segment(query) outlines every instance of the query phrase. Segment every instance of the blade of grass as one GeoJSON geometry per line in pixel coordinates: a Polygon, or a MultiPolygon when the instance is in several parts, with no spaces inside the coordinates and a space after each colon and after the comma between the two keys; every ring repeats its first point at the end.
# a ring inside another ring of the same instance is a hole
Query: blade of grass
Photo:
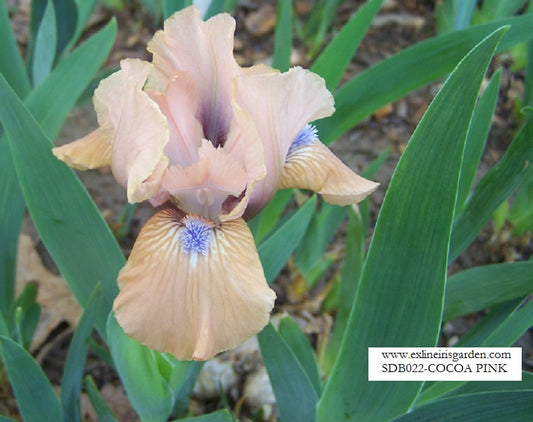
{"type": "Polygon", "coordinates": [[[38,286],[36,282],[25,283],[23,290],[16,299],[15,304],[16,334],[16,341],[25,348],[28,348],[31,342],[41,314],[41,308],[37,300],[38,286]]]}
{"type": "Polygon", "coordinates": [[[291,64],[292,40],[292,0],[280,0],[278,3],[276,25],[274,39],[274,50],[272,60],[272,66],[283,72],[288,70],[291,64]]]}
{"type": "Polygon", "coordinates": [[[449,320],[487,308],[498,303],[525,296],[533,291],[533,261],[489,265],[469,269],[456,274],[447,281],[444,316],[444,320],[449,320]]]}
{"type": "MultiPolygon", "coordinates": [[[[0,104],[0,118],[5,130],[21,188],[33,221],[45,245],[76,298],[82,305],[86,305],[98,281],[102,284],[106,304],[105,309],[111,309],[111,304],[117,292],[116,277],[120,268],[124,265],[124,257],[109,228],[87,192],[72,170],[53,156],[50,149],[51,143],[31,114],[6,83],[4,78],[0,76],[0,96],[5,99],[0,104]],[[59,182],[61,189],[57,188],[59,182]]],[[[106,315],[103,311],[98,318],[100,330],[104,327],[106,315]]]]}
{"type": "Polygon", "coordinates": [[[533,232],[533,208],[531,205],[533,202],[533,172],[529,172],[524,178],[524,180],[514,196],[507,216],[513,227],[512,236],[521,236],[525,231],[529,230],[533,232]]]}
{"type": "Polygon", "coordinates": [[[92,405],[97,415],[99,422],[116,422],[116,419],[113,414],[111,410],[101,395],[94,381],[90,375],[85,378],[84,385],[92,405]]]}
{"type": "Polygon", "coordinates": [[[10,210],[0,214],[0,233],[2,240],[0,243],[0,308],[3,318],[8,326],[12,326],[13,306],[15,291],[15,267],[18,244],[18,240],[24,212],[24,202],[19,188],[15,171],[13,166],[7,141],[5,134],[1,137],[0,144],[0,179],[2,182],[0,185],[0,206],[2,210],[10,210]]]}
{"type": "Polygon", "coordinates": [[[317,363],[314,351],[308,339],[297,324],[291,317],[288,316],[281,319],[279,326],[279,333],[285,341],[292,351],[308,377],[318,397],[320,396],[322,389],[320,373],[317,363]]]}
{"type": "Polygon", "coordinates": [[[168,419],[173,405],[169,389],[160,376],[155,356],[157,353],[140,344],[132,338],[128,337],[117,323],[113,313],[111,311],[107,323],[108,344],[118,372],[131,403],[142,420],[164,421],[168,419]]]}
{"type": "Polygon", "coordinates": [[[238,1],[239,0],[225,0],[224,4],[223,11],[231,14],[236,7],[237,7],[238,1]]]}
{"type": "Polygon", "coordinates": [[[326,37],[328,31],[336,15],[336,11],[342,2],[342,0],[324,0],[324,5],[319,17],[318,24],[318,28],[314,32],[310,34],[309,53],[311,57],[315,56],[323,44],[326,37]]]}
{"type": "Polygon", "coordinates": [[[309,422],[315,420],[315,406],[318,398],[311,382],[295,355],[282,337],[276,331],[270,323],[257,335],[262,357],[270,379],[279,411],[281,422],[309,422]]]}
{"type": "Polygon", "coordinates": [[[236,6],[238,1],[236,0],[211,0],[204,16],[204,20],[208,19],[213,16],[219,13],[226,12],[231,13],[236,6]]]}
{"type": "MultiPolygon", "coordinates": [[[[59,131],[65,118],[78,97],[106,58],[115,38],[117,23],[113,20],[58,64],[52,73],[44,80],[42,84],[30,93],[25,101],[26,104],[49,138],[54,139],[59,131]]],[[[11,326],[12,305],[14,298],[14,277],[18,238],[25,208],[24,201],[18,182],[7,138],[3,135],[0,142],[0,205],[9,212],[0,214],[0,236],[3,240],[0,244],[0,306],[7,323],[11,326]]]]}
{"type": "Polygon", "coordinates": [[[476,5],[476,0],[454,0],[454,10],[455,8],[453,30],[457,30],[467,28],[470,24],[476,5]]]}
{"type": "Polygon", "coordinates": [[[528,0],[485,0],[482,4],[480,13],[483,17],[483,20],[490,21],[504,17],[513,15],[521,9],[528,0]]]}
{"type": "Polygon", "coordinates": [[[360,43],[366,34],[374,17],[382,5],[383,0],[370,0],[357,10],[357,11],[343,27],[331,42],[327,46],[314,62],[310,70],[317,73],[325,79],[328,90],[333,92],[337,87],[341,80],[343,75],[358,47],[360,43]]]}
{"type": "Polygon", "coordinates": [[[300,244],[296,249],[294,256],[295,263],[310,288],[318,281],[318,279],[323,273],[314,271],[317,265],[323,264],[322,258],[331,240],[344,220],[349,207],[342,207],[336,206],[323,202],[320,207],[320,210],[314,213],[304,236],[300,244]]]}
{"type": "Polygon", "coordinates": [[[512,345],[521,335],[533,326],[533,300],[525,304],[514,312],[495,330],[491,333],[483,343],[483,346],[494,347],[504,347],[512,345]]]}
{"type": "Polygon", "coordinates": [[[83,32],[87,24],[96,4],[98,0],[76,0],[75,3],[77,11],[77,15],[76,26],[72,35],[68,43],[65,47],[64,52],[69,52],[79,39],[83,32]]]}
{"type": "Polygon", "coordinates": [[[35,46],[35,42],[37,35],[38,30],[48,2],[48,0],[31,0],[30,21],[30,31],[27,49],[26,52],[26,62],[29,74],[31,74],[31,63],[35,46]]]}
{"type": "Polygon", "coordinates": [[[0,336],[10,337],[10,335],[7,323],[5,320],[4,316],[0,313],[0,336]]]}
{"type": "Polygon", "coordinates": [[[457,66],[431,104],[411,138],[394,173],[383,203],[363,271],[341,349],[318,406],[318,421],[369,420],[386,420],[406,412],[418,394],[422,384],[415,382],[400,382],[374,383],[368,382],[367,347],[372,346],[435,346],[440,328],[449,242],[465,140],[480,86],[489,62],[505,30],[500,29],[479,43],[457,66]]]}
{"type": "Polygon", "coordinates": [[[501,73],[500,68],[491,78],[486,88],[480,97],[474,113],[471,125],[469,130],[464,153],[463,166],[460,179],[457,203],[459,211],[465,202],[471,189],[487,138],[490,128],[499,92],[501,73]]]}
{"type": "Polygon", "coordinates": [[[63,421],[60,403],[49,381],[39,365],[32,356],[19,345],[8,338],[0,336],[0,348],[3,361],[9,377],[10,384],[15,394],[19,410],[24,420],[29,422],[36,421],[63,421]]]}
{"type": "Polygon", "coordinates": [[[356,76],[342,87],[335,95],[336,112],[330,117],[316,122],[322,141],[327,144],[340,136],[366,117],[385,105],[402,97],[413,90],[439,78],[452,71],[461,58],[482,39],[501,26],[512,25],[498,47],[498,52],[510,46],[533,38],[533,32],[529,30],[533,25],[533,14],[528,14],[445,34],[429,39],[392,56],[356,76]]]}
{"type": "Polygon", "coordinates": [[[264,209],[255,217],[249,221],[249,226],[254,236],[256,243],[260,243],[270,232],[278,222],[282,213],[291,199],[293,194],[293,190],[289,189],[279,190],[274,197],[264,209]]]}
{"type": "Polygon", "coordinates": [[[36,35],[35,43],[32,60],[32,80],[34,86],[38,86],[51,71],[54,61],[56,53],[57,38],[56,25],[56,16],[53,1],[49,0],[48,1],[36,35]]]}
{"type": "Polygon", "coordinates": [[[476,346],[483,343],[512,313],[516,311],[523,302],[523,297],[493,306],[477,325],[460,338],[455,345],[457,347],[463,347],[476,346]]]}
{"type": "Polygon", "coordinates": [[[533,413],[533,391],[500,391],[498,392],[481,393],[461,396],[440,400],[434,403],[431,403],[416,409],[410,413],[394,420],[394,422],[409,422],[413,421],[422,422],[433,422],[437,420],[440,422],[463,420],[461,421],[469,421],[500,422],[506,420],[517,422],[529,422],[533,413]]]}
{"type": "Polygon", "coordinates": [[[18,49],[17,43],[11,27],[6,2],[1,0],[0,5],[0,50],[2,58],[0,61],[0,73],[3,74],[10,85],[20,98],[24,98],[31,89],[30,81],[26,72],[24,63],[18,49]]]}
{"type": "Polygon", "coordinates": [[[53,71],[43,82],[41,86],[31,92],[25,102],[27,106],[50,139],[55,139],[66,117],[79,97],[108,56],[114,42],[117,30],[116,20],[112,19],[108,24],[66,57],[62,58],[53,71]]]}
{"type": "Polygon", "coordinates": [[[525,73],[524,90],[524,106],[533,106],[533,41],[529,41],[527,44],[527,60],[525,73]]]}
{"type": "Polygon", "coordinates": [[[64,368],[61,385],[61,401],[64,417],[66,421],[77,421],[81,419],[80,408],[80,398],[84,368],[89,346],[89,342],[94,326],[97,314],[99,313],[102,300],[102,293],[100,285],[97,285],[90,298],[82,316],[79,321],[71,341],[64,368]]]}
{"type": "Polygon", "coordinates": [[[337,355],[342,343],[348,320],[353,304],[364,261],[365,245],[365,233],[360,215],[352,211],[349,214],[346,238],[347,236],[345,257],[341,273],[341,282],[339,290],[337,309],[333,331],[324,350],[320,354],[320,362],[322,370],[327,374],[330,373],[334,365],[337,355]]]}
{"type": "Polygon", "coordinates": [[[171,393],[174,401],[173,408],[171,413],[173,417],[184,415],[188,410],[190,398],[195,383],[201,369],[202,369],[204,362],[192,361],[179,361],[169,354],[157,353],[152,352],[151,357],[156,363],[159,373],[163,379],[171,393]]]}
{"type": "Polygon", "coordinates": [[[533,373],[524,371],[522,373],[522,382],[502,381],[478,381],[468,382],[459,388],[455,390],[449,395],[447,397],[464,395],[469,394],[481,393],[495,391],[518,391],[529,390],[533,391],[533,373]]]}
{"type": "Polygon", "coordinates": [[[436,6],[437,29],[438,33],[460,30],[466,28],[470,25],[476,5],[476,0],[446,0],[436,6]]]}
{"type": "Polygon", "coordinates": [[[316,202],[316,196],[312,196],[301,208],[270,236],[259,244],[258,249],[258,253],[264,268],[265,276],[268,283],[272,283],[286,263],[293,251],[297,247],[304,235],[315,208],[316,202]]]}
{"type": "Polygon", "coordinates": [[[57,33],[56,57],[60,57],[63,52],[68,45],[75,34],[78,20],[78,9],[75,0],[53,0],[56,15],[57,33]]]}
{"type": "Polygon", "coordinates": [[[533,168],[529,164],[533,159],[533,145],[530,141],[533,137],[533,109],[526,108],[526,122],[522,129],[515,138],[501,159],[482,179],[475,188],[461,213],[455,219],[450,250],[451,260],[455,259],[472,241],[478,234],[497,208],[516,188],[533,168]]]}
{"type": "Polygon", "coordinates": [[[191,0],[162,0],[163,16],[165,20],[168,18],[177,11],[178,11],[188,6],[192,5],[193,1],[191,0]]]}
{"type": "MultiPolygon", "coordinates": [[[[168,383],[174,394],[174,403],[172,413],[172,415],[180,415],[186,413],[189,407],[190,397],[198,376],[203,366],[204,362],[199,362],[179,361],[172,358],[172,368],[168,379],[168,383]]],[[[162,355],[166,357],[170,355],[162,355]]]]}

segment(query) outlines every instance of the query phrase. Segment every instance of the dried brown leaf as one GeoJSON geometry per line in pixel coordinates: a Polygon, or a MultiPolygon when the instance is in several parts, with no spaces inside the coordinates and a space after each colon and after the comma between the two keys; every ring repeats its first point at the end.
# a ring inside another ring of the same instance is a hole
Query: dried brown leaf
{"type": "Polygon", "coordinates": [[[41,346],[51,332],[62,322],[66,322],[72,327],[76,326],[82,311],[81,307],[77,302],[62,277],[54,274],[45,268],[30,236],[23,233],[19,238],[16,280],[16,289],[17,295],[22,291],[26,283],[33,282],[38,283],[38,292],[37,301],[41,307],[41,316],[30,347],[32,351],[41,346]]]}

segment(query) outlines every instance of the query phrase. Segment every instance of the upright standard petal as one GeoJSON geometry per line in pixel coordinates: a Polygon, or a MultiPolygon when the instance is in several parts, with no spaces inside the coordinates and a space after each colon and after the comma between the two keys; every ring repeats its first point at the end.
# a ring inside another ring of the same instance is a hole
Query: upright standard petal
{"type": "Polygon", "coordinates": [[[224,146],[224,151],[234,159],[241,163],[246,172],[247,178],[246,189],[243,196],[233,200],[238,204],[233,207],[228,207],[228,210],[223,209],[223,215],[221,215],[221,221],[225,221],[241,217],[245,211],[251,196],[255,189],[257,183],[267,175],[264,159],[264,148],[254,123],[250,116],[236,104],[233,102],[233,108],[234,116],[226,144],[224,146]]]}
{"type": "Polygon", "coordinates": [[[205,138],[209,140],[216,146],[223,145],[230,126],[232,115],[230,96],[231,80],[239,73],[240,69],[233,56],[233,36],[235,28],[235,21],[229,14],[219,14],[205,22],[201,19],[199,10],[191,6],[176,13],[165,21],[163,30],[158,31],[149,43],[147,48],[153,55],[153,62],[155,69],[151,84],[158,86],[160,91],[176,72],[183,71],[195,78],[199,93],[199,100],[198,117],[202,124],[205,138]]]}
{"type": "Polygon", "coordinates": [[[255,123],[259,135],[264,145],[265,164],[267,171],[266,177],[259,182],[253,191],[245,216],[250,218],[262,209],[270,200],[278,188],[282,170],[289,147],[301,128],[310,121],[328,116],[334,112],[333,98],[330,92],[326,89],[324,80],[312,72],[296,67],[284,73],[252,72],[235,77],[233,95],[237,104],[248,113],[255,123]]]}
{"type": "Polygon", "coordinates": [[[93,95],[93,102],[100,127],[113,132],[118,125],[125,102],[125,98],[124,94],[129,88],[142,89],[143,86],[152,68],[152,64],[136,59],[125,59],[120,62],[120,70],[101,80],[93,95]]]}
{"type": "Polygon", "coordinates": [[[341,206],[353,204],[359,202],[375,190],[380,185],[356,174],[339,160],[319,139],[313,139],[300,141],[297,139],[287,156],[280,182],[280,188],[294,188],[309,189],[322,195],[327,202],[341,206]]]}
{"type": "Polygon", "coordinates": [[[70,143],[53,149],[54,155],[70,166],[79,170],[86,170],[110,166],[112,161],[112,145],[114,141],[116,129],[120,121],[124,104],[125,93],[130,89],[141,89],[152,67],[149,63],[138,60],[125,59],[121,63],[121,69],[100,82],[93,95],[93,102],[97,116],[99,128],[82,138],[70,143]]]}
{"type": "Polygon", "coordinates": [[[196,82],[192,76],[185,72],[178,72],[170,79],[164,94],[157,92],[149,92],[150,96],[156,101],[163,113],[167,118],[170,130],[169,141],[165,148],[165,153],[171,165],[178,165],[184,167],[189,166],[198,160],[198,150],[200,147],[203,136],[202,127],[196,116],[198,108],[199,98],[198,90],[196,82]]]}
{"type": "Polygon", "coordinates": [[[130,256],[118,279],[120,292],[114,303],[116,318],[127,334],[153,349],[173,354],[176,358],[184,360],[206,360],[218,353],[235,347],[262,329],[268,322],[276,295],[267,285],[252,236],[245,222],[241,219],[230,221],[218,226],[203,217],[186,215],[175,209],[170,208],[157,212],[143,227],[130,256]]]}
{"type": "MultiPolygon", "coordinates": [[[[160,173],[158,178],[154,180],[154,173],[168,162],[164,154],[164,149],[169,139],[168,121],[157,105],[142,88],[151,68],[151,64],[137,60],[124,60],[121,62],[122,72],[121,79],[116,87],[105,92],[110,119],[114,129],[114,136],[112,142],[112,158],[111,167],[116,180],[126,189],[129,203],[139,202],[150,198],[158,192],[163,173],[160,173]],[[117,102],[118,113],[114,110],[112,101],[117,102]],[[149,184],[145,182],[152,176],[149,184]],[[110,96],[115,93],[115,97],[110,96]]],[[[95,95],[101,102],[105,97],[95,95]]]]}
{"type": "Polygon", "coordinates": [[[100,127],[96,130],[80,140],[54,149],[54,154],[72,167],[83,170],[101,167],[110,165],[117,182],[126,189],[129,202],[138,202],[149,199],[158,193],[168,162],[163,150],[169,139],[169,132],[167,120],[156,103],[142,89],[152,68],[150,63],[134,59],[121,60],[121,70],[101,81],[95,92],[93,100],[100,127]]]}

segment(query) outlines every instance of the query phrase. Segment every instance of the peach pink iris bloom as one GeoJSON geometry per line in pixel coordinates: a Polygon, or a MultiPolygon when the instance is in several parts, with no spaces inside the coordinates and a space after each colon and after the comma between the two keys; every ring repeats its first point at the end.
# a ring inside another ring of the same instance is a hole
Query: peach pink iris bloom
{"type": "Polygon", "coordinates": [[[316,191],[332,204],[347,205],[360,201],[376,188],[377,184],[354,174],[319,141],[316,130],[307,123],[334,113],[333,99],[322,78],[297,66],[283,74],[264,64],[241,69],[233,57],[234,18],[225,13],[203,22],[197,9],[189,7],[169,18],[147,46],[153,57],[153,62],[130,59],[122,60],[120,70],[101,82],[93,97],[100,128],[77,141],[54,149],[54,154],[73,168],[82,170],[110,166],[117,181],[127,192],[128,201],[132,203],[146,200],[159,209],[142,229],[128,260],[118,277],[120,292],[113,307],[117,320],[127,334],[153,349],[170,353],[179,359],[205,360],[224,350],[233,348],[258,332],[268,323],[276,295],[267,285],[252,235],[245,221],[259,212],[280,188],[301,188],[316,191]]]}

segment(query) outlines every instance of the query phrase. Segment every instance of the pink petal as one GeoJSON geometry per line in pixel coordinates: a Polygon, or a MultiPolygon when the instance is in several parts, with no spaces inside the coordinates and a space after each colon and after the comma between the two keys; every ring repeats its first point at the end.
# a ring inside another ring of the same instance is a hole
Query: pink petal
{"type": "Polygon", "coordinates": [[[111,151],[110,134],[100,127],[84,137],[76,141],[52,149],[53,154],[59,159],[63,161],[71,167],[80,170],[94,169],[111,165],[111,151]]]}
{"type": "Polygon", "coordinates": [[[162,160],[167,160],[164,156],[164,150],[169,138],[169,132],[167,120],[157,105],[142,89],[147,76],[151,68],[151,64],[137,60],[122,60],[121,65],[121,70],[102,82],[95,92],[94,101],[101,125],[111,125],[114,131],[114,136],[112,140],[112,158],[111,165],[114,176],[121,185],[126,188],[129,202],[138,202],[148,199],[157,193],[163,174],[157,171],[158,179],[152,178],[148,184],[144,183],[162,166],[162,160]]]}
{"type": "Polygon", "coordinates": [[[280,189],[287,188],[298,188],[311,190],[320,194],[330,203],[343,206],[359,202],[375,190],[380,184],[368,180],[356,174],[340,161],[326,146],[317,139],[308,144],[296,147],[289,152],[280,181],[280,189]]]}
{"type": "Polygon", "coordinates": [[[168,192],[161,187],[160,187],[159,191],[151,197],[148,201],[154,208],[160,207],[161,206],[170,200],[170,196],[168,192]]]}
{"type": "Polygon", "coordinates": [[[273,74],[279,74],[280,72],[279,70],[265,64],[261,63],[248,67],[244,68],[241,69],[243,74],[248,75],[246,76],[273,74]]]}
{"type": "Polygon", "coordinates": [[[199,160],[191,166],[184,168],[173,166],[169,168],[163,182],[163,188],[179,202],[179,206],[188,213],[202,215],[217,222],[221,213],[227,214],[230,210],[223,210],[223,203],[229,195],[239,197],[246,187],[247,175],[241,164],[230,156],[221,148],[215,148],[208,140],[203,140],[199,152],[199,160]]]}
{"type": "Polygon", "coordinates": [[[100,82],[94,93],[93,101],[100,127],[107,128],[116,128],[120,120],[124,103],[124,92],[131,87],[138,89],[142,88],[152,68],[150,63],[135,59],[125,59],[120,62],[121,69],[100,82]]]}
{"type": "Polygon", "coordinates": [[[293,140],[305,124],[316,119],[328,116],[334,111],[332,94],[326,89],[324,80],[312,72],[296,67],[284,73],[253,72],[249,75],[243,75],[236,78],[234,84],[234,92],[235,102],[251,116],[264,145],[265,157],[265,164],[267,171],[266,177],[258,183],[252,194],[246,214],[247,218],[251,217],[265,206],[277,190],[286,155],[293,140]]]}
{"type": "Polygon", "coordinates": [[[230,98],[231,80],[239,72],[239,68],[233,56],[233,35],[235,27],[235,20],[229,14],[219,14],[205,22],[201,20],[199,10],[191,6],[176,13],[165,21],[163,31],[158,31],[149,43],[147,48],[153,55],[153,61],[156,71],[152,77],[157,80],[153,85],[161,87],[165,78],[168,82],[176,72],[183,71],[191,75],[196,81],[199,92],[199,106],[197,116],[201,122],[204,130],[204,137],[212,141],[216,147],[222,143],[228,131],[232,115],[230,98]]]}
{"type": "Polygon", "coordinates": [[[175,209],[165,209],[155,214],[144,226],[136,242],[126,265],[120,273],[118,279],[120,291],[113,305],[117,320],[127,334],[153,349],[173,354],[176,358],[184,360],[207,360],[222,351],[234,348],[261,330],[268,322],[276,295],[267,285],[251,233],[242,219],[230,221],[219,226],[199,217],[185,216],[175,209]],[[197,236],[191,228],[202,229],[198,244],[191,244],[189,235],[197,236]]]}
{"type": "Polygon", "coordinates": [[[243,215],[257,183],[266,176],[266,170],[264,160],[264,152],[262,143],[253,121],[248,114],[234,103],[234,117],[227,141],[224,146],[224,151],[239,162],[243,166],[246,171],[247,177],[246,191],[244,196],[228,215],[221,215],[221,221],[224,221],[240,217],[243,215]]]}
{"type": "Polygon", "coordinates": [[[168,193],[161,188],[161,183],[167,171],[169,164],[168,160],[165,155],[162,157],[149,177],[140,184],[135,193],[138,198],[144,198],[139,200],[149,199],[151,204],[156,207],[161,205],[168,200],[168,193]]]}
{"type": "Polygon", "coordinates": [[[198,148],[200,147],[203,135],[202,131],[202,127],[196,116],[198,105],[198,93],[196,82],[192,76],[184,72],[179,72],[170,78],[165,94],[157,93],[150,93],[151,97],[157,102],[161,110],[168,120],[170,131],[170,139],[165,148],[165,154],[169,159],[171,165],[188,166],[192,164],[198,160],[198,148]]]}
{"type": "Polygon", "coordinates": [[[142,89],[149,73],[152,68],[151,64],[140,60],[126,59],[121,62],[121,70],[101,81],[94,94],[93,100],[100,127],[86,137],[67,145],[54,149],[54,154],[75,168],[82,169],[95,168],[110,165],[117,182],[126,188],[129,202],[139,202],[150,198],[158,193],[168,162],[163,152],[168,139],[168,122],[157,105],[142,89]]]}

